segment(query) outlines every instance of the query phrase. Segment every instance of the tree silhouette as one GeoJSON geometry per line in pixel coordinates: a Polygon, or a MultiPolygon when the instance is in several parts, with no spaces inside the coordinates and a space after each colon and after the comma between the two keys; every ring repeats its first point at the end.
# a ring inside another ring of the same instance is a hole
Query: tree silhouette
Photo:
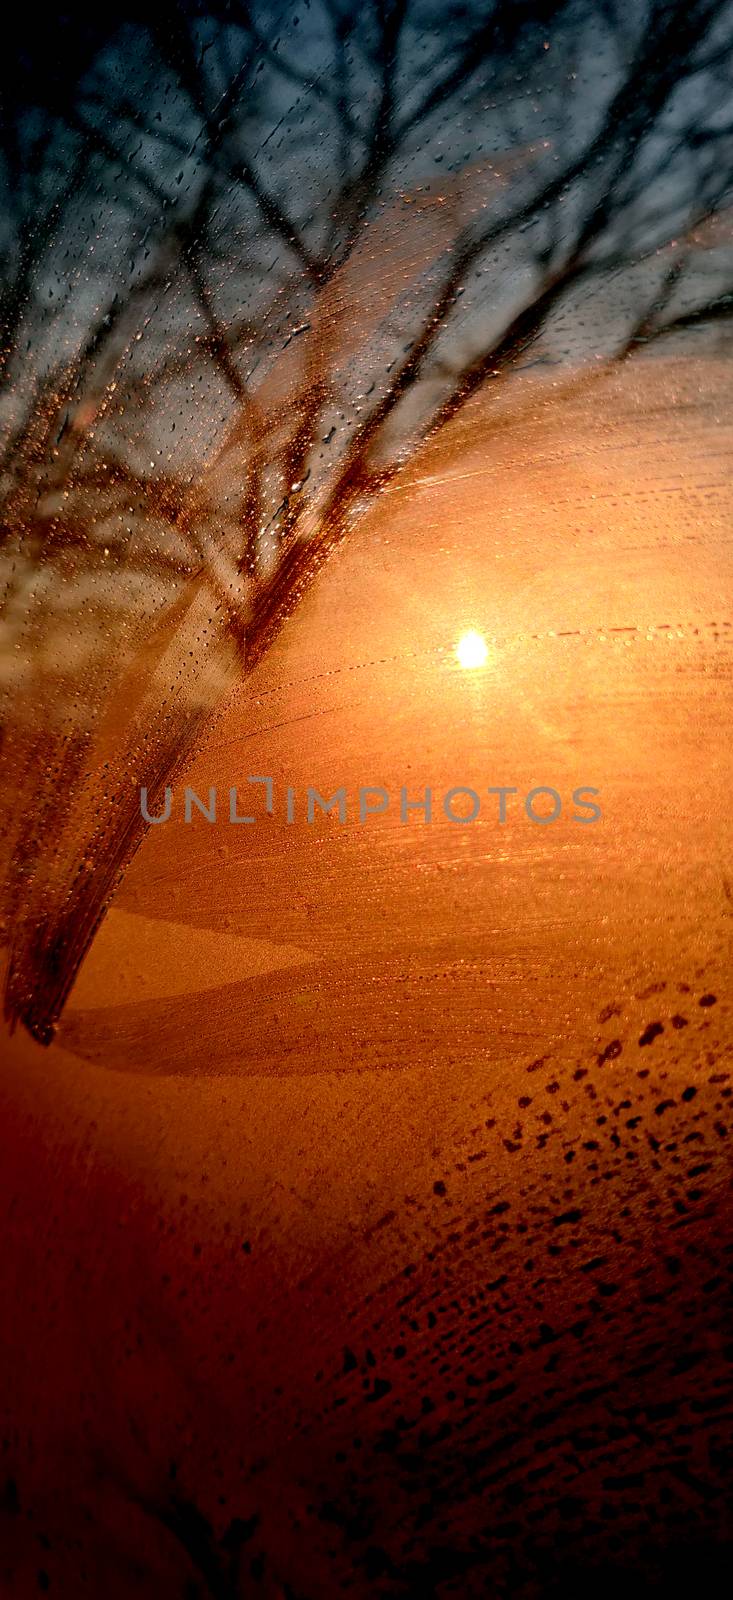
{"type": "Polygon", "coordinates": [[[729,209],[733,195],[733,9],[719,0],[461,0],[307,1],[290,4],[180,4],[148,21],[143,8],[114,9],[94,26],[67,16],[38,44],[18,38],[1,103],[5,207],[0,247],[2,552],[9,665],[5,675],[4,753],[14,792],[7,830],[8,1016],[47,1042],[100,919],[145,831],[138,790],[145,785],[152,805],[188,758],[207,717],[230,685],[256,665],[332,549],[420,444],[486,386],[497,394],[527,356],[605,364],[730,318],[733,299],[729,209]]]}

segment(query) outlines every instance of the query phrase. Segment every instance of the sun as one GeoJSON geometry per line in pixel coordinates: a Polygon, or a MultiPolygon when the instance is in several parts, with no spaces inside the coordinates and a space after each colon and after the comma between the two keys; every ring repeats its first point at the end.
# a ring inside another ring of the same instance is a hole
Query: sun
{"type": "Polygon", "coordinates": [[[484,666],[488,660],[489,652],[487,643],[483,636],[475,630],[470,630],[463,633],[457,641],[455,652],[459,666],[464,669],[475,669],[484,666]]]}

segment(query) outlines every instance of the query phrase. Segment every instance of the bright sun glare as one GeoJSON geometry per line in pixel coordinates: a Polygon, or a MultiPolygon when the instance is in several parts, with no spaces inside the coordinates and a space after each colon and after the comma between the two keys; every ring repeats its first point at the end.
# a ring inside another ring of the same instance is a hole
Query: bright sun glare
{"type": "Polygon", "coordinates": [[[462,634],[456,645],[456,657],[461,668],[468,669],[475,669],[485,665],[489,654],[487,643],[482,635],[473,629],[462,634]]]}

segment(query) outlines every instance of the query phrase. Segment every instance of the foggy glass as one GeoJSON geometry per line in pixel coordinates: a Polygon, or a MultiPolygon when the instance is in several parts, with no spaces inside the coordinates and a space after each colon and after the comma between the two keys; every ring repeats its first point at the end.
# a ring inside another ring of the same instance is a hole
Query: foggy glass
{"type": "Polygon", "coordinates": [[[427,0],[353,8],[337,0],[305,4],[183,5],[161,25],[111,12],[91,23],[60,18],[22,39],[17,68],[6,67],[2,137],[2,224],[3,760],[17,799],[4,823],[10,960],[6,1007],[41,1039],[48,1038],[102,913],[144,834],[138,789],[160,796],[231,687],[258,664],[330,554],[430,436],[457,417],[479,392],[500,414],[522,373],[558,381],[581,368],[594,375],[661,353],[722,349],[731,309],[731,9],[726,5],[653,3],[435,4],[427,0]]]}

